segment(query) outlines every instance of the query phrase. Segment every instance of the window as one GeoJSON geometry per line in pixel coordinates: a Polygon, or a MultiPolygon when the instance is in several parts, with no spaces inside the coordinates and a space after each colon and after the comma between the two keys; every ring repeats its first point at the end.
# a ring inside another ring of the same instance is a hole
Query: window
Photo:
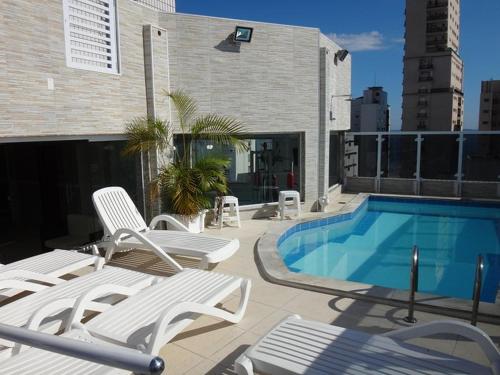
{"type": "Polygon", "coordinates": [[[74,68],[90,70],[109,73],[119,73],[118,60],[118,50],[116,13],[115,0],[63,0],[66,55],[67,66],[74,68]]]}
{"type": "MultiPolygon", "coordinates": [[[[230,165],[225,172],[228,180],[229,194],[238,197],[240,205],[246,205],[273,202],[277,202],[280,190],[296,190],[302,193],[301,184],[302,168],[301,157],[301,133],[288,133],[286,134],[250,134],[245,140],[248,146],[248,150],[239,152],[232,147],[214,144],[207,140],[196,140],[193,145],[193,159],[206,156],[222,156],[230,159],[230,165]]],[[[174,138],[174,143],[179,153],[182,154],[182,138],[177,134],[174,138]]]]}

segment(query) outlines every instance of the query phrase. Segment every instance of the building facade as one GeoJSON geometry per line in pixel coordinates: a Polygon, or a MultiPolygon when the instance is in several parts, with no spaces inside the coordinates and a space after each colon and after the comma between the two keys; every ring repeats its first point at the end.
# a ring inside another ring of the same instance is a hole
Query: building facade
{"type": "MultiPolygon", "coordinates": [[[[154,161],[141,158],[124,158],[121,154],[127,122],[141,116],[155,116],[176,123],[176,118],[163,92],[181,89],[196,98],[200,115],[213,112],[238,118],[246,125],[250,152],[237,156],[232,149],[218,150],[232,157],[233,164],[228,173],[231,191],[245,204],[258,208],[276,200],[276,190],[293,188],[300,191],[307,208],[313,208],[317,199],[329,190],[330,134],[342,132],[350,128],[350,107],[340,95],[350,95],[351,56],[338,58],[340,47],[320,33],[318,29],[180,14],[175,13],[175,2],[171,0],[60,0],[48,2],[40,0],[8,0],[0,2],[0,190],[0,221],[9,231],[0,237],[0,244],[20,258],[22,248],[39,249],[64,243],[69,247],[99,238],[100,231],[90,199],[92,192],[103,186],[120,185],[127,189],[141,210],[148,214],[145,190],[155,168],[154,161]],[[232,35],[237,25],[254,28],[251,43],[234,43],[232,35]],[[26,211],[32,214],[29,226],[24,221],[26,211]]],[[[210,153],[213,145],[196,145],[210,153]]]]}
{"type": "Polygon", "coordinates": [[[497,131],[500,130],[500,80],[481,81],[481,89],[479,119],[479,130],[489,131],[493,130],[497,131]]]}
{"type": "Polygon", "coordinates": [[[352,100],[351,105],[351,131],[356,132],[365,132],[388,131],[390,127],[389,120],[389,115],[388,96],[382,87],[370,87],[364,91],[363,96],[352,100]]]}
{"type": "Polygon", "coordinates": [[[460,0],[406,0],[406,21],[403,81],[403,102],[402,131],[438,131],[461,130],[463,126],[464,97],[463,92],[463,63],[459,55],[460,19],[460,0]]]}

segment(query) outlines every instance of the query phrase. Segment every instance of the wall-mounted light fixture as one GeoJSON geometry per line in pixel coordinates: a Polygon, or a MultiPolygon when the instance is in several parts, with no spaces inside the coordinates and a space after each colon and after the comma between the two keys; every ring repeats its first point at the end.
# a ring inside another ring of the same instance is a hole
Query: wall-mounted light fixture
{"type": "Polygon", "coordinates": [[[253,28],[250,27],[236,26],[234,34],[233,33],[234,37],[233,37],[235,42],[239,42],[250,43],[252,38],[253,32],[253,28]]]}
{"type": "Polygon", "coordinates": [[[336,65],[338,61],[343,62],[348,55],[349,54],[348,50],[343,49],[339,49],[335,54],[335,56],[334,61],[336,65]]]}

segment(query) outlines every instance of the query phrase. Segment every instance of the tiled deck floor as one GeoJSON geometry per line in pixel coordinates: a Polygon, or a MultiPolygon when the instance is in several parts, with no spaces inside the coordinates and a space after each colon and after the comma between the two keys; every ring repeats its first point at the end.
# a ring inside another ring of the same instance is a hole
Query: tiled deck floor
{"type": "MultiPolygon", "coordinates": [[[[402,319],[408,312],[404,309],[286,287],[273,284],[266,281],[260,275],[254,259],[254,248],[258,239],[272,223],[272,220],[250,220],[242,222],[242,228],[209,229],[206,233],[228,237],[239,238],[241,245],[239,252],[230,259],[218,265],[214,270],[218,272],[240,275],[250,278],[253,284],[248,308],[244,318],[239,324],[233,325],[210,317],[201,317],[171,342],[163,348],[160,354],[167,361],[167,374],[234,374],[233,365],[235,358],[285,316],[292,314],[299,314],[303,317],[341,326],[375,333],[384,332],[406,326],[402,319]]],[[[452,335],[434,337],[411,341],[421,346],[438,350],[482,363],[486,363],[485,358],[475,344],[452,335]]],[[[149,272],[165,274],[169,270],[152,254],[140,252],[125,253],[115,257],[114,264],[131,266],[149,272]]],[[[499,346],[500,343],[500,326],[479,323],[479,327],[486,331],[499,346]]],[[[420,322],[426,322],[447,317],[417,311],[416,316],[420,322]]],[[[236,295],[227,300],[224,305],[230,308],[234,307],[240,298],[236,295]]],[[[343,205],[335,203],[330,208],[337,209],[343,205]]],[[[341,196],[340,200],[348,200],[350,196],[341,196]]]]}

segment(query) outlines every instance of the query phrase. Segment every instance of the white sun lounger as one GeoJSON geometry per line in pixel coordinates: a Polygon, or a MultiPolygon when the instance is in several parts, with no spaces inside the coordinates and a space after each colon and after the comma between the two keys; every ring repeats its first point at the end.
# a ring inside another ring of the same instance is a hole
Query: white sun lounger
{"type": "MultiPolygon", "coordinates": [[[[59,314],[67,310],[68,306],[75,305],[77,298],[92,290],[98,290],[104,286],[107,286],[107,293],[101,293],[100,297],[115,295],[130,295],[150,285],[159,279],[151,275],[115,267],[105,267],[104,269],[84,275],[48,288],[43,289],[35,293],[0,307],[0,323],[18,327],[28,327],[34,326],[38,329],[42,325],[42,330],[53,333],[58,331],[68,318],[69,314],[59,314]],[[50,305],[50,314],[46,312],[46,305],[50,305]],[[60,306],[54,306],[53,301],[60,306]]],[[[94,311],[103,311],[109,307],[109,303],[91,301],[87,305],[88,309],[94,311]]],[[[13,343],[0,339],[0,345],[7,349],[12,347],[13,343]]],[[[1,354],[10,353],[5,349],[1,354]]],[[[10,280],[2,280],[4,284],[10,280]]]]}
{"type": "Polygon", "coordinates": [[[160,358],[145,354],[138,351],[109,344],[95,338],[82,331],[76,330],[56,336],[21,328],[8,326],[0,324],[0,337],[31,346],[23,352],[4,361],[0,361],[0,372],[4,374],[43,375],[112,375],[127,374],[131,372],[143,374],[160,374],[164,368],[164,361],[160,358]]]}
{"type": "Polygon", "coordinates": [[[285,319],[235,361],[236,372],[240,375],[254,374],[253,370],[263,374],[283,375],[294,374],[320,375],[353,374],[404,374],[408,375],[427,374],[474,374],[500,374],[500,353],[488,336],[477,328],[459,321],[438,321],[399,330],[380,335],[374,335],[317,322],[304,320],[296,315],[285,319]],[[403,342],[410,339],[432,335],[441,333],[461,335],[476,342],[482,349],[491,363],[491,367],[485,367],[458,357],[448,355],[403,342]]]}
{"type": "Polygon", "coordinates": [[[0,265],[0,296],[9,297],[22,290],[37,291],[44,287],[42,284],[28,283],[22,282],[24,280],[35,280],[50,284],[57,284],[63,281],[57,277],[76,271],[87,266],[94,266],[95,270],[101,269],[104,263],[104,259],[98,255],[96,247],[93,255],[81,253],[75,251],[61,250],[55,250],[18,261],[5,265],[0,265]],[[6,288],[2,286],[2,280],[17,280],[21,282],[17,283],[12,283],[12,288],[6,288]]]}
{"type": "Polygon", "coordinates": [[[166,215],[161,215],[154,217],[148,227],[126,191],[120,187],[108,187],[94,192],[93,197],[94,206],[103,225],[105,233],[104,240],[108,247],[106,254],[106,260],[110,260],[113,253],[120,250],[138,249],[151,250],[162,259],[166,259],[166,253],[170,253],[197,258],[201,258],[200,268],[207,268],[209,263],[218,263],[232,256],[239,248],[239,241],[235,239],[230,240],[217,237],[191,233],[185,226],[173,217],[166,215]],[[166,222],[176,230],[154,230],[159,222],[166,222]]]}
{"type": "Polygon", "coordinates": [[[106,310],[83,325],[79,324],[89,301],[93,301],[102,294],[110,293],[106,286],[97,291],[90,291],[79,299],[69,321],[69,328],[83,329],[95,337],[111,343],[138,349],[149,354],[157,354],[159,350],[163,346],[201,314],[214,316],[235,323],[240,321],[246,309],[251,285],[250,280],[197,269],[185,269],[180,272],[140,291],[106,310]],[[238,307],[235,312],[230,312],[214,306],[238,289],[240,289],[241,299],[238,307]]]}

